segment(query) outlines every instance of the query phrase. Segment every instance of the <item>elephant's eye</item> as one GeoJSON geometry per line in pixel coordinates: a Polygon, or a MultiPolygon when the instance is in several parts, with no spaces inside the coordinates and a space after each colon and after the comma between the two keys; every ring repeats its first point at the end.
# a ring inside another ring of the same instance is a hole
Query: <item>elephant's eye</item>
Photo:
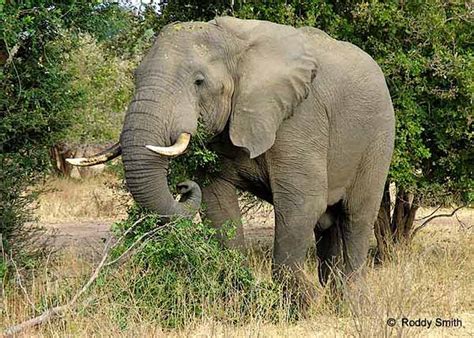
{"type": "Polygon", "coordinates": [[[204,76],[202,75],[198,75],[200,76],[197,76],[194,83],[195,83],[195,85],[199,86],[203,84],[204,82],[204,76]]]}

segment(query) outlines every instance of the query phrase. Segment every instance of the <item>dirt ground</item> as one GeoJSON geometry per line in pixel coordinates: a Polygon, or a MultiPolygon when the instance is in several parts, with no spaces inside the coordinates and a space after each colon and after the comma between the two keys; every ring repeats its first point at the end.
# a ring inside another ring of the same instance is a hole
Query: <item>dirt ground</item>
{"type": "MultiPolygon", "coordinates": [[[[53,244],[59,249],[68,248],[76,248],[82,253],[90,253],[95,254],[100,252],[102,245],[110,236],[110,229],[113,223],[118,220],[110,219],[97,220],[82,220],[63,222],[46,222],[41,224],[54,238],[53,244]]],[[[251,213],[251,217],[244,217],[244,231],[247,244],[251,246],[271,246],[273,241],[274,224],[272,208],[266,206],[261,210],[251,213]]],[[[439,228],[457,226],[468,228],[474,226],[474,210],[470,209],[465,209],[459,211],[454,217],[442,217],[434,219],[428,226],[439,228]]],[[[422,209],[418,215],[418,220],[428,215],[433,211],[430,209],[422,209]]],[[[439,210],[439,214],[451,213],[449,210],[439,210]]],[[[423,221],[419,220],[415,222],[417,226],[423,221]]]]}
{"type": "MultiPolygon", "coordinates": [[[[63,222],[43,222],[38,224],[48,230],[46,234],[52,236],[54,245],[58,249],[66,249],[77,248],[82,254],[87,252],[96,253],[100,252],[102,245],[111,235],[111,226],[118,220],[106,219],[104,220],[82,220],[63,222]]],[[[261,212],[250,220],[246,218],[244,225],[245,237],[249,245],[264,246],[272,244],[273,238],[273,215],[271,211],[261,212]]]]}
{"type": "MultiPolygon", "coordinates": [[[[120,189],[120,182],[114,174],[107,173],[85,179],[50,178],[43,188],[49,191],[41,195],[35,212],[39,219],[39,225],[47,229],[49,234],[54,236],[54,243],[57,248],[78,248],[82,252],[93,252],[102,249],[102,244],[110,235],[110,228],[113,223],[126,217],[126,211],[131,202],[129,194],[120,189]]],[[[272,245],[273,237],[274,220],[272,207],[268,204],[255,203],[255,199],[247,196],[241,200],[241,210],[249,210],[243,213],[243,223],[247,244],[251,246],[261,246],[272,245]]],[[[465,208],[458,211],[455,216],[436,218],[426,228],[455,226],[468,227],[474,225],[474,208],[465,208]]],[[[420,209],[417,214],[417,226],[422,218],[431,214],[434,209],[420,209]]],[[[449,214],[452,210],[438,210],[435,214],[449,214]]]]}

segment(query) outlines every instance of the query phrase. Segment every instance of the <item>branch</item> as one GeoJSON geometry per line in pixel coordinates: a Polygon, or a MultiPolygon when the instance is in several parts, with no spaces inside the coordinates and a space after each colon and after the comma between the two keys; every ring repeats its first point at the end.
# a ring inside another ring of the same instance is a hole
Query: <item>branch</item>
{"type": "Polygon", "coordinates": [[[22,278],[16,263],[15,262],[12,255],[11,255],[10,259],[15,270],[17,279],[17,282],[21,289],[24,294],[27,301],[33,310],[36,311],[36,308],[29,295],[27,291],[22,282],[22,278]]]}
{"type": "Polygon", "coordinates": [[[9,49],[8,44],[4,36],[3,38],[4,44],[9,55],[8,59],[6,60],[5,67],[10,63],[12,63],[16,76],[18,80],[18,86],[19,90],[17,100],[14,105],[16,106],[20,100],[21,98],[22,90],[22,86],[21,79],[19,75],[19,73],[13,60],[20,47],[19,43],[15,44],[11,50],[9,49]]]}
{"type": "Polygon", "coordinates": [[[54,316],[63,314],[65,312],[75,304],[80,296],[84,293],[97,278],[101,270],[104,265],[110,251],[113,246],[110,246],[111,239],[109,239],[104,250],[104,253],[100,262],[93,273],[88,280],[84,285],[74,296],[69,302],[63,305],[54,307],[45,311],[40,315],[36,317],[30,319],[17,325],[12,326],[6,329],[4,333],[6,337],[12,336],[21,332],[28,328],[39,325],[47,321],[54,316]]]}
{"type": "Polygon", "coordinates": [[[465,228],[469,229],[472,227],[470,226],[466,226],[466,224],[461,220],[460,220],[458,215],[456,214],[455,216],[457,220],[459,225],[464,229],[467,229],[465,228]]]}
{"type": "Polygon", "coordinates": [[[7,49],[7,51],[9,55],[5,63],[5,66],[8,66],[13,60],[13,59],[19,50],[20,46],[20,44],[18,43],[14,45],[11,49],[8,49],[8,46],[6,45],[6,41],[4,40],[5,45],[7,49]]]}
{"type": "MultiPolygon", "coordinates": [[[[68,310],[72,308],[80,297],[86,292],[97,278],[104,267],[109,266],[121,259],[140,241],[147,236],[142,235],[121,255],[116,259],[111,262],[106,263],[110,253],[132,230],[137,225],[146,218],[146,216],[141,218],[125,231],[119,239],[111,246],[112,238],[108,240],[105,246],[103,255],[100,262],[88,280],[78,292],[74,295],[70,301],[65,304],[48,309],[40,315],[8,328],[4,331],[4,335],[8,337],[19,333],[27,329],[44,323],[50,320],[52,317],[64,314],[68,310]]],[[[164,227],[159,228],[156,228],[146,233],[146,235],[159,231],[164,227]]]]}
{"type": "Polygon", "coordinates": [[[104,265],[107,267],[111,266],[120,261],[123,261],[137,251],[138,250],[134,250],[134,249],[138,243],[142,241],[144,238],[148,237],[147,240],[143,241],[141,246],[139,247],[141,248],[144,246],[153,235],[167,226],[168,225],[165,225],[158,228],[153,229],[143,234],[130,245],[125,252],[124,252],[117,258],[112,261],[111,261],[104,265]]]}
{"type": "Polygon", "coordinates": [[[416,221],[420,221],[428,218],[435,214],[441,207],[441,205],[439,205],[435,210],[428,215],[420,218],[418,219],[416,219],[416,221]]]}
{"type": "Polygon", "coordinates": [[[414,237],[418,231],[419,231],[427,225],[428,223],[437,218],[444,217],[451,217],[455,215],[457,211],[467,206],[468,205],[461,205],[453,210],[451,213],[447,214],[442,214],[434,215],[425,220],[422,224],[415,229],[414,230],[412,234],[412,237],[414,237]]]}

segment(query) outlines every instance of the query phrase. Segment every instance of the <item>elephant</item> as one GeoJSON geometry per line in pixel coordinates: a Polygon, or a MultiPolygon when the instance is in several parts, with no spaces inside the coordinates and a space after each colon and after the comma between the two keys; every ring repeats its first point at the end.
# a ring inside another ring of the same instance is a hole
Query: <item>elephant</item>
{"type": "Polygon", "coordinates": [[[394,112],[384,75],[375,61],[366,53],[350,43],[336,40],[321,30],[310,27],[295,28],[266,21],[237,19],[232,17],[218,17],[208,22],[181,22],[169,24],[161,30],[151,48],[135,71],[135,92],[126,114],[119,142],[96,156],[68,160],[74,165],[94,165],[122,155],[127,187],[138,204],[162,215],[191,217],[197,213],[202,202],[207,206],[203,216],[217,229],[230,221],[237,225],[236,234],[232,239],[221,238],[225,246],[239,248],[244,244],[237,190],[247,191],[274,205],[275,225],[272,268],[276,277],[282,269],[298,277],[310,245],[316,245],[320,281],[325,284],[333,271],[339,270],[347,279],[359,273],[367,259],[370,235],[378,213],[394,146],[395,123],[394,112]],[[198,122],[211,136],[208,146],[218,153],[222,163],[222,171],[206,186],[201,188],[196,182],[188,181],[178,184],[178,191],[183,195],[179,202],[174,199],[167,182],[169,158],[183,153],[198,130],[198,122]]]}

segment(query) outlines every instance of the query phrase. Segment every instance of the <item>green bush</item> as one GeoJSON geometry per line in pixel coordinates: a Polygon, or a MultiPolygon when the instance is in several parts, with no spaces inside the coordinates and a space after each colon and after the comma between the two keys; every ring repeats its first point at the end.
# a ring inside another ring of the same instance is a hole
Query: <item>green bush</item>
{"type": "Polygon", "coordinates": [[[206,131],[199,122],[197,134],[193,136],[188,150],[184,155],[171,159],[169,168],[168,181],[172,189],[175,189],[177,184],[188,179],[194,180],[199,182],[201,187],[209,184],[210,180],[218,174],[221,169],[221,164],[217,154],[206,145],[210,137],[207,131],[206,131]]]}
{"type": "MultiPolygon", "coordinates": [[[[269,275],[264,278],[257,278],[255,272],[250,270],[243,254],[235,250],[223,248],[215,237],[215,230],[204,223],[183,219],[177,219],[165,225],[160,225],[160,218],[155,215],[145,215],[140,209],[135,207],[131,211],[127,220],[115,224],[114,231],[119,236],[145,216],[131,231],[122,245],[115,250],[114,256],[118,257],[145,233],[154,232],[149,238],[121,269],[112,274],[106,274],[99,283],[110,296],[118,322],[124,326],[134,320],[154,322],[163,327],[182,327],[197,319],[212,318],[225,322],[244,322],[250,318],[267,321],[288,320],[294,319],[298,314],[296,306],[284,301],[282,285],[273,284],[269,275]]],[[[232,234],[231,227],[228,235],[232,234]]]]}
{"type": "Polygon", "coordinates": [[[100,6],[98,1],[71,1],[57,2],[42,0],[40,1],[0,2],[0,229],[3,250],[9,254],[31,254],[35,251],[29,245],[38,239],[37,228],[26,225],[32,221],[32,206],[38,193],[35,188],[50,170],[50,148],[59,142],[72,140],[77,141],[87,140],[104,141],[118,135],[121,114],[131,92],[130,68],[128,63],[110,55],[108,47],[101,47],[99,42],[110,39],[122,28],[130,24],[131,13],[111,4],[100,6]],[[104,88],[116,88],[113,94],[104,88]],[[78,55],[86,58],[79,60],[78,55]]]}
{"type": "Polygon", "coordinates": [[[61,20],[62,13],[61,8],[49,8],[47,3],[40,3],[35,7],[23,4],[14,4],[4,5],[0,2],[1,52],[5,58],[1,58],[0,83],[0,231],[2,237],[4,251],[17,253],[23,250],[32,238],[31,227],[25,226],[26,222],[32,220],[30,206],[37,193],[33,187],[43,176],[50,164],[48,150],[50,146],[59,140],[61,133],[70,125],[72,116],[68,114],[78,98],[70,92],[70,76],[61,69],[58,62],[65,51],[63,47],[53,42],[60,37],[64,24],[61,20]]]}
{"type": "Polygon", "coordinates": [[[98,42],[96,38],[89,34],[82,34],[76,35],[66,34],[57,43],[67,47],[68,52],[62,55],[60,66],[71,78],[71,93],[76,93],[80,98],[80,102],[72,109],[71,113],[74,117],[74,123],[68,128],[67,133],[62,139],[67,143],[105,143],[118,140],[126,109],[133,93],[133,77],[132,72],[138,62],[138,58],[124,59],[109,53],[104,43],[98,42]]]}

